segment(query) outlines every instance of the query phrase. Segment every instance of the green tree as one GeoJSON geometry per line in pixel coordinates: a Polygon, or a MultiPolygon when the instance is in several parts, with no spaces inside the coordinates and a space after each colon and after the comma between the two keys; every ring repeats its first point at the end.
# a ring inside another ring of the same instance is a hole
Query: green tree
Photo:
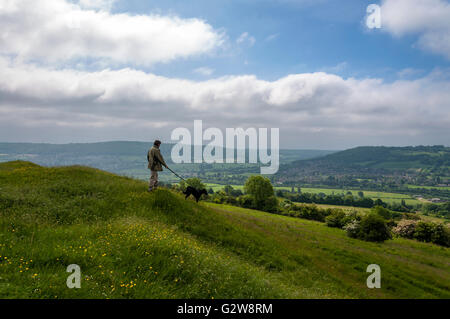
{"type": "Polygon", "coordinates": [[[237,197],[243,195],[242,191],[239,189],[235,189],[230,185],[226,185],[223,189],[223,191],[228,195],[226,196],[230,196],[237,197]]]}
{"type": "Polygon", "coordinates": [[[392,212],[382,206],[375,206],[375,207],[371,209],[371,212],[376,214],[387,220],[391,219],[392,217],[392,212]]]}
{"type": "Polygon", "coordinates": [[[254,199],[254,203],[257,209],[272,212],[277,210],[277,201],[274,194],[274,190],[272,185],[269,179],[261,176],[250,176],[245,183],[244,188],[245,193],[249,195],[254,199]]]}
{"type": "Polygon", "coordinates": [[[374,203],[375,206],[383,206],[383,201],[380,199],[376,199],[374,203]]]}
{"type": "Polygon", "coordinates": [[[223,189],[224,191],[227,195],[231,195],[234,189],[233,188],[231,185],[226,185],[223,189]]]}

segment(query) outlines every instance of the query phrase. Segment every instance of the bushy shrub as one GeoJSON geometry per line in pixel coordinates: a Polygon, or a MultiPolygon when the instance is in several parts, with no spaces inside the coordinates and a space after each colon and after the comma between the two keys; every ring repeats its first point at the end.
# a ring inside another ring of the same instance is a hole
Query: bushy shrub
{"type": "Polygon", "coordinates": [[[351,211],[353,212],[346,213],[346,215],[343,220],[344,226],[356,220],[356,221],[360,221],[361,219],[360,213],[359,215],[357,211],[351,211]]]}
{"type": "Polygon", "coordinates": [[[324,222],[325,218],[325,216],[321,213],[323,212],[313,209],[305,209],[298,212],[298,217],[310,220],[321,221],[319,222],[324,222]]]}
{"type": "Polygon", "coordinates": [[[273,213],[278,212],[278,201],[276,197],[275,196],[271,196],[267,198],[266,198],[263,203],[262,210],[268,212],[273,213]]]}
{"type": "Polygon", "coordinates": [[[366,241],[381,242],[391,238],[391,234],[387,225],[383,217],[373,213],[370,213],[362,218],[359,224],[359,230],[356,235],[358,238],[366,241]]]}
{"type": "Polygon", "coordinates": [[[238,199],[239,206],[246,208],[252,209],[256,208],[256,205],[253,197],[249,195],[242,195],[244,196],[240,196],[238,199]]]}
{"type": "Polygon", "coordinates": [[[328,210],[321,209],[318,207],[314,205],[294,205],[291,209],[289,213],[290,217],[291,216],[312,220],[323,222],[325,221],[325,217],[329,214],[328,210]]]}
{"type": "Polygon", "coordinates": [[[375,206],[375,207],[371,209],[371,213],[372,213],[376,214],[380,216],[386,220],[388,220],[392,218],[392,214],[391,211],[382,206],[375,206]]]}
{"type": "Polygon", "coordinates": [[[435,224],[435,223],[412,220],[402,220],[392,230],[394,234],[400,237],[411,239],[416,239],[420,241],[427,242],[431,242],[441,246],[450,247],[450,231],[445,225],[441,224],[435,224]]]}
{"type": "Polygon", "coordinates": [[[398,222],[397,226],[392,229],[393,233],[398,236],[400,237],[407,238],[411,239],[414,238],[414,234],[416,229],[417,224],[417,220],[409,220],[405,219],[398,222]]]}
{"type": "Polygon", "coordinates": [[[215,203],[219,204],[223,204],[238,205],[238,199],[232,196],[228,196],[223,190],[219,190],[213,194],[209,195],[209,200],[215,203]]]}
{"type": "Polygon", "coordinates": [[[420,241],[427,242],[431,242],[434,229],[434,225],[431,223],[422,221],[417,223],[414,235],[414,238],[420,241]]]}
{"type": "Polygon", "coordinates": [[[344,220],[346,216],[345,212],[339,209],[335,209],[337,210],[333,210],[330,215],[328,215],[325,219],[326,224],[330,227],[341,228],[346,225],[344,220]]]}
{"type": "Polygon", "coordinates": [[[284,200],[284,201],[279,204],[283,207],[281,208],[285,209],[287,211],[291,210],[292,207],[296,205],[295,204],[289,200],[284,200]]]}
{"type": "Polygon", "coordinates": [[[235,189],[230,185],[226,185],[222,190],[229,196],[238,197],[244,194],[243,193],[240,189],[235,189]]]}
{"type": "Polygon", "coordinates": [[[434,230],[431,239],[432,243],[443,246],[448,247],[450,247],[450,232],[448,228],[444,225],[442,224],[438,224],[434,226],[434,230]]]}
{"type": "Polygon", "coordinates": [[[360,225],[360,221],[357,221],[356,219],[344,226],[344,230],[346,230],[348,236],[352,238],[358,238],[361,226],[360,225]]]}
{"type": "Polygon", "coordinates": [[[361,225],[360,234],[360,238],[367,241],[382,242],[386,240],[391,238],[391,234],[387,225],[385,221],[381,216],[373,214],[368,214],[362,218],[360,225],[361,225]]]}
{"type": "Polygon", "coordinates": [[[361,219],[360,215],[355,211],[348,213],[345,212],[340,209],[330,209],[330,213],[328,215],[325,219],[325,221],[329,227],[334,227],[339,228],[346,229],[345,226],[356,221],[360,221],[361,219]]]}
{"type": "Polygon", "coordinates": [[[430,242],[447,247],[450,247],[450,231],[445,225],[441,224],[437,224],[429,222],[425,222],[421,221],[422,222],[418,222],[414,234],[414,238],[420,241],[426,242],[430,242]]]}

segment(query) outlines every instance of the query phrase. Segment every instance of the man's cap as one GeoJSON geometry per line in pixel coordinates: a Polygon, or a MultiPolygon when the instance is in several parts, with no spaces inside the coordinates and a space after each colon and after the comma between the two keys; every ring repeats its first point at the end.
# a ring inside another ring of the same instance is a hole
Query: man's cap
{"type": "Polygon", "coordinates": [[[155,140],[154,143],[154,145],[159,145],[157,146],[161,145],[161,141],[159,140],[155,140]]]}

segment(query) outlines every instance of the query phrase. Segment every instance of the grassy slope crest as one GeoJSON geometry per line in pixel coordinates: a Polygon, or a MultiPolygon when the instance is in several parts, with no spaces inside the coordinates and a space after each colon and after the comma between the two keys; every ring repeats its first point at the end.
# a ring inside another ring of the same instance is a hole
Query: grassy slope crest
{"type": "Polygon", "coordinates": [[[233,207],[206,203],[198,204],[170,191],[162,189],[150,194],[146,193],[146,183],[85,167],[44,168],[28,162],[9,162],[0,165],[0,297],[7,298],[349,298],[413,298],[450,297],[450,251],[445,248],[398,238],[381,244],[363,242],[346,237],[344,232],[319,223],[233,207]],[[382,271],[382,289],[367,289],[366,284],[366,266],[373,263],[380,264],[382,271]],[[68,289],[66,285],[66,266],[75,263],[82,268],[82,289],[68,289]]]}

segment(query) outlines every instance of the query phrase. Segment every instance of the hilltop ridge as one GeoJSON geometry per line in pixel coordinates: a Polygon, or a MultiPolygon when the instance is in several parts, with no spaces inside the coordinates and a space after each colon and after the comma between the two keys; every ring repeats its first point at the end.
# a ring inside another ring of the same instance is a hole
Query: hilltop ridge
{"type": "Polygon", "coordinates": [[[319,158],[295,161],[282,167],[278,175],[278,179],[284,182],[308,182],[332,185],[339,185],[338,179],[347,186],[359,186],[364,187],[369,185],[376,187],[377,181],[386,183],[423,185],[434,186],[450,183],[450,148],[443,146],[387,147],[383,146],[370,146],[355,148],[330,154],[319,158]]]}

